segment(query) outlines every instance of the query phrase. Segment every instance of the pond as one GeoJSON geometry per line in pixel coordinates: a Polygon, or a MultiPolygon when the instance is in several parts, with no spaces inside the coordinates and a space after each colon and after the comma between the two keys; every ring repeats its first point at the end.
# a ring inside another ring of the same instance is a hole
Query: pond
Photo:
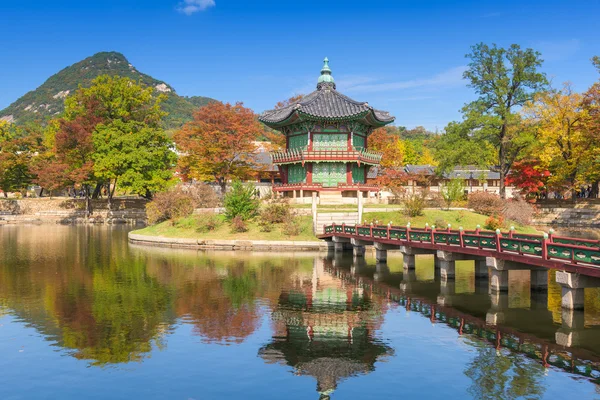
{"type": "Polygon", "coordinates": [[[600,300],[597,290],[586,290],[586,312],[574,317],[582,321],[573,337],[578,339],[568,348],[556,344],[557,332],[566,333],[560,306],[560,288],[551,282],[548,294],[530,293],[528,277],[512,273],[509,294],[493,295],[475,278],[469,261],[459,262],[455,282],[443,283],[436,277],[432,258],[418,257],[415,273],[403,274],[401,256],[390,256],[388,267],[376,265],[372,256],[362,260],[318,253],[262,253],[205,252],[138,247],[127,243],[127,228],[55,226],[6,226],[0,228],[0,399],[278,399],[489,398],[526,399],[600,398],[600,300]]]}

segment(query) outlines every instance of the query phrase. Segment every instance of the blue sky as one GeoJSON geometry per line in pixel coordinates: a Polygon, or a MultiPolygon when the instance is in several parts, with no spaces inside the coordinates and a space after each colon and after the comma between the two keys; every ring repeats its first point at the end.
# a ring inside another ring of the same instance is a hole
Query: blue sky
{"type": "Polygon", "coordinates": [[[577,90],[584,90],[599,77],[589,60],[594,55],[600,55],[598,24],[600,0],[492,1],[405,1],[297,0],[293,1],[185,0],[56,0],[0,1],[0,109],[41,84],[52,74],[71,64],[100,51],[121,51],[137,69],[169,83],[182,95],[203,95],[230,102],[241,101],[259,113],[296,93],[308,93],[314,89],[324,56],[328,57],[339,90],[356,99],[393,113],[398,124],[410,127],[422,125],[430,129],[442,129],[449,121],[459,119],[461,106],[475,96],[460,77],[468,61],[464,57],[471,45],[481,42],[506,46],[515,43],[541,51],[545,60],[543,69],[556,84],[571,80],[577,90]]]}

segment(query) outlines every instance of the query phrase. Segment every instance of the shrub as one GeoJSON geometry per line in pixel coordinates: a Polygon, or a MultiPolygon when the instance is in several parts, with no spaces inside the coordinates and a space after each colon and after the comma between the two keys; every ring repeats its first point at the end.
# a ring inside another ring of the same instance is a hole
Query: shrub
{"type": "Polygon", "coordinates": [[[213,231],[218,228],[221,224],[221,220],[220,220],[218,215],[212,212],[206,212],[199,215],[197,219],[197,227],[196,231],[199,232],[204,233],[208,232],[213,231]]]}
{"type": "Polygon", "coordinates": [[[258,223],[259,229],[262,232],[271,232],[273,229],[273,225],[271,222],[264,220],[261,218],[258,223]]]}
{"type": "Polygon", "coordinates": [[[504,203],[502,199],[497,195],[491,193],[485,192],[473,192],[468,197],[468,207],[476,212],[480,214],[491,216],[492,215],[499,215],[503,210],[504,203]]]}
{"type": "Polygon", "coordinates": [[[165,192],[156,194],[151,202],[147,203],[146,208],[147,217],[150,224],[154,224],[169,220],[173,220],[191,215],[193,213],[194,207],[193,200],[189,195],[177,190],[165,192]]]}
{"type": "Polygon", "coordinates": [[[459,210],[456,217],[456,221],[460,223],[461,222],[465,219],[466,215],[465,211],[463,210],[459,210]]]}
{"type": "Polygon", "coordinates": [[[231,232],[234,233],[240,233],[247,232],[248,230],[246,223],[243,218],[239,215],[238,215],[231,219],[231,232]]]}
{"type": "Polygon", "coordinates": [[[214,208],[220,206],[220,200],[218,195],[215,190],[211,186],[204,183],[195,183],[190,185],[182,186],[181,190],[189,195],[192,199],[194,203],[195,208],[214,208]]]}
{"type": "Polygon", "coordinates": [[[530,224],[533,218],[535,211],[534,207],[522,198],[516,198],[505,202],[503,213],[504,217],[509,220],[512,220],[522,225],[526,225],[530,224]]]}
{"type": "Polygon", "coordinates": [[[439,218],[435,220],[434,225],[435,225],[437,229],[443,229],[447,228],[448,224],[448,222],[443,219],[439,218]]]}
{"type": "Polygon", "coordinates": [[[287,236],[296,236],[300,234],[302,230],[300,226],[299,219],[295,216],[291,215],[284,221],[282,229],[282,233],[287,236]]]}
{"type": "Polygon", "coordinates": [[[440,194],[447,208],[449,210],[453,203],[460,200],[464,198],[464,191],[463,180],[460,178],[452,178],[447,184],[442,186],[440,194]]]}
{"type": "Polygon", "coordinates": [[[485,229],[491,230],[496,231],[494,230],[501,229],[504,225],[504,217],[500,215],[501,216],[490,216],[490,217],[486,219],[484,226],[485,229]]]}
{"type": "Polygon", "coordinates": [[[245,185],[238,181],[237,181],[232,184],[231,191],[227,193],[224,199],[225,213],[226,220],[232,221],[234,218],[239,217],[245,221],[251,219],[257,215],[259,210],[260,202],[255,196],[255,189],[254,185],[245,185]]]}
{"type": "Polygon", "coordinates": [[[285,222],[291,215],[291,209],[290,205],[286,202],[275,202],[277,203],[272,203],[263,208],[260,214],[261,220],[272,224],[281,223],[285,222]]]}
{"type": "Polygon", "coordinates": [[[416,217],[422,215],[426,204],[426,199],[424,193],[412,193],[414,194],[407,195],[404,200],[404,211],[407,216],[412,217],[416,217]]]}

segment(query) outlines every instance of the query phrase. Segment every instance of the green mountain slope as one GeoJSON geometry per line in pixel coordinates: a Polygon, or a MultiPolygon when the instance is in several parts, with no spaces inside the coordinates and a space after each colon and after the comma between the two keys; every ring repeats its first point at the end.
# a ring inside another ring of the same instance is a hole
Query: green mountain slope
{"type": "Polygon", "coordinates": [[[184,97],[177,95],[172,87],[166,83],[138,71],[122,54],[115,52],[101,52],[83,60],[64,69],[52,76],[38,88],[24,95],[5,109],[0,111],[0,119],[5,119],[20,124],[24,124],[32,122],[42,123],[50,118],[57,116],[64,111],[64,99],[75,91],[79,85],[86,87],[90,85],[92,80],[98,76],[107,74],[112,76],[116,75],[133,79],[146,85],[154,87],[156,92],[166,94],[167,98],[163,104],[163,109],[170,114],[165,119],[165,128],[177,128],[187,121],[191,120],[193,112],[197,108],[205,105],[214,99],[200,96],[184,97]]]}

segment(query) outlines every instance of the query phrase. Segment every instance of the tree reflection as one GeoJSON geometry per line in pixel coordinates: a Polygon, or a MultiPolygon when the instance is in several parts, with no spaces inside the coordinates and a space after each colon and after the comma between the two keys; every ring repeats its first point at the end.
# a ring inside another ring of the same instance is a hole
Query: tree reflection
{"type": "Polygon", "coordinates": [[[540,364],[523,356],[507,350],[497,350],[484,342],[475,341],[470,344],[476,348],[477,354],[465,371],[465,375],[470,378],[473,382],[468,391],[476,399],[513,399],[520,398],[535,399],[542,398],[545,391],[544,383],[544,367],[540,364]]]}

